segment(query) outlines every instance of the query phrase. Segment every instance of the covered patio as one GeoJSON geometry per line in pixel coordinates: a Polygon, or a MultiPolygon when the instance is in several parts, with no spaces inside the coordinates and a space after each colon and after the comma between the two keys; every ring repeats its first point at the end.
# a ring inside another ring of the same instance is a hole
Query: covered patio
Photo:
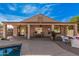
{"type": "Polygon", "coordinates": [[[12,25],[13,27],[13,36],[23,36],[27,38],[27,39],[31,39],[29,38],[36,36],[34,35],[39,34],[45,36],[50,36],[49,32],[54,31],[58,34],[69,36],[72,36],[77,35],[78,31],[77,33],[77,23],[71,22],[59,22],[52,19],[46,16],[40,14],[35,16],[34,16],[31,18],[26,20],[26,18],[24,21],[16,22],[3,22],[3,37],[6,38],[8,33],[7,30],[7,25],[12,25]]]}

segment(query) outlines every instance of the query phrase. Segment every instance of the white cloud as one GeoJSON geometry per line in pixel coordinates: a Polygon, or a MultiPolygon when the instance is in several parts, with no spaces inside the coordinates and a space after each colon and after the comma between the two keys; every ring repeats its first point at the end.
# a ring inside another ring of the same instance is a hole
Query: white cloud
{"type": "Polygon", "coordinates": [[[70,16],[70,17],[63,18],[62,21],[63,22],[67,22],[74,16],[70,16]]]}
{"type": "Polygon", "coordinates": [[[57,16],[50,16],[50,18],[55,18],[59,16],[57,16]]]}
{"type": "Polygon", "coordinates": [[[21,21],[27,17],[16,16],[12,15],[6,15],[7,18],[9,22],[14,21],[12,22],[17,22],[21,21]]]}
{"type": "Polygon", "coordinates": [[[16,4],[8,4],[8,8],[13,11],[16,11],[16,7],[17,9],[16,4]]]}
{"type": "Polygon", "coordinates": [[[23,9],[23,13],[27,13],[25,14],[29,13],[33,13],[38,10],[38,8],[34,6],[30,5],[25,5],[23,9]]]}
{"type": "Polygon", "coordinates": [[[47,4],[46,7],[49,7],[58,5],[60,4],[47,4]]]}
{"type": "Polygon", "coordinates": [[[40,12],[44,14],[46,12],[48,13],[45,15],[47,15],[51,14],[51,10],[53,10],[54,6],[58,5],[60,4],[49,4],[45,5],[42,9],[42,12],[40,12]],[[52,7],[52,8],[51,9],[51,7],[52,7]]]}
{"type": "Polygon", "coordinates": [[[11,8],[9,9],[14,11],[17,10],[13,7],[12,6],[8,7],[11,8]]]}
{"type": "Polygon", "coordinates": [[[6,18],[6,16],[0,14],[0,22],[8,21],[6,18]]]}
{"type": "Polygon", "coordinates": [[[10,22],[14,21],[12,22],[16,22],[23,21],[21,20],[28,18],[26,17],[16,16],[12,15],[8,15],[0,14],[0,22],[5,22],[5,21],[10,22]]]}

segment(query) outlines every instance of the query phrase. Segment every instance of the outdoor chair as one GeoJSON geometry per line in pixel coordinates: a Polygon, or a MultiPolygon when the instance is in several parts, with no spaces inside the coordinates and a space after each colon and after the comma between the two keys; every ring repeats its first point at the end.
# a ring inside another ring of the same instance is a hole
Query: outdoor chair
{"type": "Polygon", "coordinates": [[[56,41],[62,41],[62,38],[60,36],[56,36],[56,41]]]}
{"type": "Polygon", "coordinates": [[[44,37],[44,33],[42,31],[39,35],[37,32],[34,32],[33,36],[34,34],[34,37],[40,38],[44,37]]]}
{"type": "Polygon", "coordinates": [[[54,40],[58,41],[62,41],[61,35],[58,33],[56,35],[56,39],[54,40]]]}
{"type": "Polygon", "coordinates": [[[67,36],[61,36],[62,40],[64,43],[68,43],[69,41],[69,37],[67,36]]]}
{"type": "Polygon", "coordinates": [[[73,36],[71,40],[71,45],[72,47],[79,48],[79,37],[75,36],[73,36]]]}
{"type": "Polygon", "coordinates": [[[36,30],[33,34],[33,37],[37,37],[37,33],[36,30]]]}

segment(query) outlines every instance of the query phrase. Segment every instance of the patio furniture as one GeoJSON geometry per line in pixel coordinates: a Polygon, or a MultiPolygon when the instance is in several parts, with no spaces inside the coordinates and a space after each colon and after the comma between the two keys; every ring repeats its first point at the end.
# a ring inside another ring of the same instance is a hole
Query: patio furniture
{"type": "Polygon", "coordinates": [[[71,46],[77,48],[79,48],[79,37],[75,36],[73,38],[72,36],[71,42],[71,46]]]}
{"type": "Polygon", "coordinates": [[[60,33],[56,33],[56,41],[62,41],[61,34],[60,33]]]}
{"type": "Polygon", "coordinates": [[[62,41],[62,38],[60,36],[56,36],[56,41],[62,41]]]}
{"type": "Polygon", "coordinates": [[[61,37],[63,42],[66,43],[70,42],[69,41],[69,37],[68,36],[64,36],[62,35],[61,37]]]}
{"type": "Polygon", "coordinates": [[[44,37],[44,33],[42,32],[40,33],[34,32],[33,36],[36,37],[40,37],[38,38],[42,37],[40,38],[44,37]]]}

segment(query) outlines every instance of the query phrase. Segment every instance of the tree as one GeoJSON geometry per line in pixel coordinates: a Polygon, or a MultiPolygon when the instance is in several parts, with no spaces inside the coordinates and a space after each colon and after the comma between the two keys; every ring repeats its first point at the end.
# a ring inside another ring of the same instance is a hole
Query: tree
{"type": "Polygon", "coordinates": [[[71,22],[77,22],[78,28],[78,32],[79,30],[79,16],[76,16],[72,18],[68,21],[71,22]]]}
{"type": "Polygon", "coordinates": [[[70,22],[79,22],[79,16],[75,16],[68,21],[70,22]]]}

